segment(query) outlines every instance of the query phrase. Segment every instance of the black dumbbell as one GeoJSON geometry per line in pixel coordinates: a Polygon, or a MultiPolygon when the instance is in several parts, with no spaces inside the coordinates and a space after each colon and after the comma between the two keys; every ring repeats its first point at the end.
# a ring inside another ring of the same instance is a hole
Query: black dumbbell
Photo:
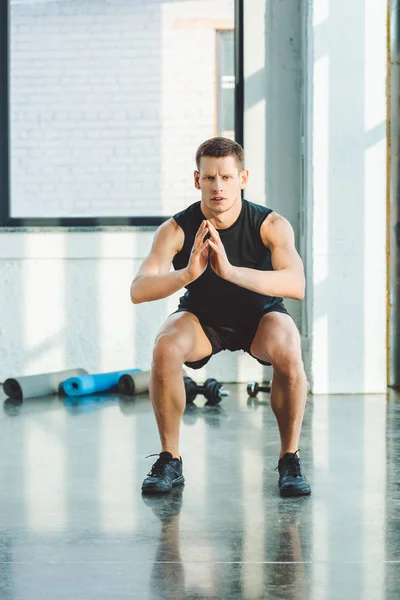
{"type": "Polygon", "coordinates": [[[184,377],[184,382],[186,394],[186,404],[192,404],[198,394],[204,395],[207,400],[206,405],[209,406],[214,406],[220,403],[223,397],[229,395],[228,391],[224,389],[223,384],[212,378],[207,379],[202,386],[197,385],[194,380],[189,377],[184,377]]]}
{"type": "Polygon", "coordinates": [[[259,391],[260,392],[265,392],[269,393],[271,390],[271,382],[266,382],[266,384],[265,385],[261,385],[256,382],[249,382],[247,386],[247,392],[250,397],[256,397],[259,391]]]}

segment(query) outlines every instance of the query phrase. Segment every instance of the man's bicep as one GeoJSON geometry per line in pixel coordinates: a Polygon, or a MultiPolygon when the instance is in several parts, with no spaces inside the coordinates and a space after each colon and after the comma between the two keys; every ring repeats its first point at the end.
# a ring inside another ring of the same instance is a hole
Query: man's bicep
{"type": "Polygon", "coordinates": [[[302,271],[304,270],[303,263],[294,245],[277,245],[271,248],[271,259],[274,270],[291,269],[302,271]]]}

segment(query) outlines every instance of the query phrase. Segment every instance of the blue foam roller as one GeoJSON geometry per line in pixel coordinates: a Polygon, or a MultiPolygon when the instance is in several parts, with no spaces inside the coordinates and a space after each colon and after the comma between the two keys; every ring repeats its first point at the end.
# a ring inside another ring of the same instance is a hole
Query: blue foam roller
{"type": "Polygon", "coordinates": [[[62,386],[64,393],[68,396],[74,397],[92,394],[110,390],[117,387],[119,380],[124,374],[128,374],[140,372],[139,368],[138,369],[130,370],[107,373],[102,374],[86,375],[70,378],[63,382],[62,386]]]}

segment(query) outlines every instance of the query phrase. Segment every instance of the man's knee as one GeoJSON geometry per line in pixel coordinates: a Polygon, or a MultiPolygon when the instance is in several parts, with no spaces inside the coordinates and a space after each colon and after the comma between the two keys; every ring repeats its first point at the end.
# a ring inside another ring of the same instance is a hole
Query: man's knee
{"type": "Polygon", "coordinates": [[[279,376],[291,380],[295,380],[300,377],[305,376],[303,363],[301,353],[301,344],[294,340],[293,341],[269,350],[270,358],[274,372],[279,376]]]}
{"type": "Polygon", "coordinates": [[[180,369],[186,360],[187,352],[185,345],[180,337],[176,335],[163,333],[157,337],[153,351],[153,360],[152,367],[159,375],[166,375],[173,369],[180,369]]]}

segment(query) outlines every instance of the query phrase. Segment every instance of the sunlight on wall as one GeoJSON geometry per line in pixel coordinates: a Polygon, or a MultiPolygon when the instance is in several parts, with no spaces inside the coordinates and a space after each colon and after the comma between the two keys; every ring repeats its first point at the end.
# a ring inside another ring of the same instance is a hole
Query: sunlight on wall
{"type": "Polygon", "coordinates": [[[313,455],[314,471],[327,471],[329,468],[329,414],[328,396],[321,396],[313,400],[313,411],[312,432],[313,446],[314,450],[313,455]]]}
{"type": "Polygon", "coordinates": [[[364,324],[364,350],[363,354],[364,362],[364,389],[371,393],[384,393],[386,386],[386,352],[375,352],[376,348],[386,348],[386,324],[384,319],[376,319],[377,305],[384,309],[386,305],[386,251],[384,240],[380,243],[376,243],[376,232],[382,232],[386,225],[386,211],[381,209],[385,204],[386,174],[386,140],[383,140],[365,150],[365,197],[364,212],[365,216],[364,227],[364,324]]]}
{"type": "Polygon", "coordinates": [[[329,59],[326,55],[316,62],[314,69],[314,120],[313,153],[318,159],[318,163],[314,165],[314,245],[317,255],[322,255],[326,257],[325,263],[320,264],[318,271],[314,273],[314,284],[319,284],[328,276],[329,230],[329,184],[330,180],[329,133],[330,120],[329,115],[329,59]]]}
{"type": "Polygon", "coordinates": [[[25,368],[25,373],[37,373],[50,370],[54,371],[65,368],[65,334],[66,328],[64,256],[65,252],[65,235],[59,235],[55,236],[48,234],[40,236],[26,236],[25,245],[25,255],[22,268],[22,284],[23,292],[22,297],[18,299],[21,304],[22,342],[26,355],[25,368]],[[53,253],[47,258],[50,244],[54,248],[56,257],[53,253]]]}
{"type": "Polygon", "coordinates": [[[316,27],[322,23],[329,18],[329,0],[314,0],[313,7],[313,27],[316,27]]]}
{"type": "Polygon", "coordinates": [[[382,393],[386,386],[386,259],[385,255],[386,231],[386,27],[387,6],[374,0],[365,0],[349,5],[342,0],[336,4],[321,1],[312,2],[313,20],[312,40],[308,46],[312,48],[313,96],[312,100],[313,130],[312,164],[313,168],[313,225],[312,232],[314,303],[312,307],[314,325],[312,333],[312,393],[382,393]],[[326,320],[321,328],[320,318],[325,312],[326,320]],[[331,360],[329,368],[324,361],[331,360]]]}
{"type": "Polygon", "coordinates": [[[386,348],[386,324],[375,317],[377,305],[386,307],[386,250],[384,240],[380,243],[376,243],[377,233],[381,234],[386,228],[386,63],[386,46],[382,39],[376,44],[377,32],[383,37],[386,31],[386,13],[375,0],[365,0],[365,94],[365,130],[366,134],[365,167],[364,289],[364,336],[365,341],[364,360],[364,388],[370,392],[384,392],[386,376],[386,352],[376,354],[373,349],[377,347],[386,348]]]}
{"type": "Polygon", "coordinates": [[[386,20],[387,16],[386,9],[382,10],[380,3],[375,0],[365,0],[365,62],[364,66],[365,82],[365,130],[367,131],[377,126],[384,124],[384,132],[386,128],[386,72],[387,52],[385,40],[386,40],[386,20]],[[378,34],[381,38],[377,44],[377,38],[378,34]]]}
{"type": "Polygon", "coordinates": [[[133,268],[133,259],[137,254],[137,236],[133,235],[126,236],[125,243],[120,256],[112,257],[112,244],[118,249],[119,245],[112,235],[101,237],[101,252],[102,258],[99,265],[98,274],[99,279],[98,283],[99,297],[98,311],[99,315],[99,351],[100,371],[106,371],[121,370],[131,368],[136,368],[136,347],[135,340],[137,312],[130,300],[130,284],[134,277],[133,268]],[[131,259],[125,258],[130,255],[131,259]]]}
{"type": "Polygon", "coordinates": [[[241,382],[250,381],[255,381],[259,382],[263,381],[264,375],[264,367],[256,360],[248,354],[240,352],[236,353],[237,367],[237,381],[241,382]]]}
{"type": "Polygon", "coordinates": [[[329,271],[329,194],[330,173],[329,140],[330,131],[329,106],[329,56],[324,56],[314,64],[314,112],[313,135],[313,156],[318,158],[318,162],[314,163],[313,180],[313,196],[314,200],[313,209],[313,275],[314,297],[316,303],[325,305],[326,314],[320,317],[314,324],[312,361],[313,381],[313,393],[326,392],[329,384],[329,371],[328,367],[329,349],[329,323],[326,288],[329,271]]]}
{"type": "Polygon", "coordinates": [[[313,385],[313,393],[316,394],[329,392],[329,339],[329,332],[328,315],[326,314],[317,319],[314,324],[314,341],[313,362],[316,364],[313,368],[314,372],[313,385]]]}

